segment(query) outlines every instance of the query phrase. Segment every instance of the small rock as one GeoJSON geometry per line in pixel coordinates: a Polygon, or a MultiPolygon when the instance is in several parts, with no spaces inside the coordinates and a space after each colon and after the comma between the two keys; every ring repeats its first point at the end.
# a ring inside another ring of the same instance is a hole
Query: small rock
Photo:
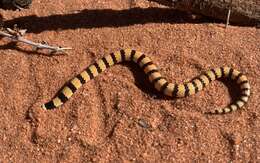
{"type": "Polygon", "coordinates": [[[138,121],[138,125],[144,128],[149,128],[150,125],[144,120],[143,119],[139,119],[138,121]]]}

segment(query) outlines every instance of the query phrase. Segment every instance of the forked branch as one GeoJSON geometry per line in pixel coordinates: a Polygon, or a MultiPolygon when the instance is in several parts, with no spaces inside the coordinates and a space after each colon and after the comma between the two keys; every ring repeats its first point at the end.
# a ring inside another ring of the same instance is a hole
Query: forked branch
{"type": "Polygon", "coordinates": [[[57,52],[61,53],[65,53],[65,50],[70,50],[73,48],[69,47],[51,46],[46,43],[47,42],[38,43],[31,41],[23,37],[25,35],[26,31],[27,30],[21,29],[23,30],[19,29],[15,28],[15,29],[6,28],[5,30],[0,30],[0,36],[6,37],[12,41],[17,42],[21,42],[30,45],[36,50],[42,49],[46,49],[50,50],[51,53],[57,53],[57,52]]]}

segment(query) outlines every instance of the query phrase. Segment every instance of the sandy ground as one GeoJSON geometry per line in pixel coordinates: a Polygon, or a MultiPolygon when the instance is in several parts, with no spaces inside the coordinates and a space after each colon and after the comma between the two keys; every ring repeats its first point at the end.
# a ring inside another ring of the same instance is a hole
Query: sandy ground
{"type": "Polygon", "coordinates": [[[205,20],[192,20],[190,16],[182,13],[172,11],[156,4],[140,0],[133,4],[131,10],[128,0],[79,0],[69,1],[35,0],[31,8],[19,12],[0,10],[1,14],[5,20],[5,25],[10,27],[15,24],[22,28],[29,29],[26,38],[36,41],[45,41],[53,45],[68,46],[75,48],[66,55],[51,56],[47,53],[36,53],[28,46],[21,44],[16,47],[12,46],[7,40],[1,39],[0,48],[0,162],[109,162],[256,162],[260,160],[260,113],[259,108],[260,76],[260,36],[259,30],[254,27],[245,27],[231,26],[226,30],[223,24],[205,20]],[[158,94],[151,86],[139,68],[134,64],[121,64],[113,67],[85,85],[62,107],[54,111],[44,111],[39,106],[52,98],[62,86],[66,82],[97,59],[111,52],[128,47],[142,51],[152,58],[161,69],[162,73],[172,82],[180,82],[189,80],[208,69],[227,65],[242,71],[248,76],[252,89],[252,95],[247,105],[239,111],[224,115],[210,116],[203,113],[217,107],[223,107],[230,103],[237,92],[230,82],[213,82],[204,90],[195,95],[181,99],[170,99],[158,94]]]}

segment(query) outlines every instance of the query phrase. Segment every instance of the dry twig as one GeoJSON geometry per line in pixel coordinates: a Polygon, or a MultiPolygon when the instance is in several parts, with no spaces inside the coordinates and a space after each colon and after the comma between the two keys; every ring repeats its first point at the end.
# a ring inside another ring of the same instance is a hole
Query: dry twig
{"type": "Polygon", "coordinates": [[[6,28],[6,30],[0,30],[0,36],[2,36],[11,39],[11,41],[17,42],[21,42],[32,46],[35,50],[44,49],[49,49],[52,54],[55,53],[59,52],[60,53],[65,53],[65,50],[70,50],[73,48],[67,47],[51,46],[49,45],[45,42],[41,43],[37,43],[26,39],[23,37],[25,35],[26,31],[27,30],[21,29],[13,28],[15,29],[6,28]]]}
{"type": "Polygon", "coordinates": [[[232,7],[232,0],[231,0],[229,4],[228,14],[227,15],[226,26],[225,27],[227,28],[229,24],[231,11],[232,7]]]}
{"type": "Polygon", "coordinates": [[[225,28],[227,28],[229,24],[230,17],[231,9],[228,10],[228,11],[226,23],[225,28]]]}

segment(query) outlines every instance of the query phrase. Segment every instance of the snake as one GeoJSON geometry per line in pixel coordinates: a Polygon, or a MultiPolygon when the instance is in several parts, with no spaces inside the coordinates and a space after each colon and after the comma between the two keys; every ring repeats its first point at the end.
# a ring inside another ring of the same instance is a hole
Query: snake
{"type": "Polygon", "coordinates": [[[242,73],[235,69],[225,66],[211,69],[204,72],[199,75],[188,82],[178,83],[172,83],[166,80],[166,78],[162,76],[158,67],[154,63],[151,58],[147,56],[142,52],[131,49],[123,49],[104,56],[104,57],[91,64],[80,73],[73,78],[63,86],[54,98],[50,101],[42,105],[41,107],[46,110],[52,110],[59,107],[65,103],[80,87],[90,80],[97,76],[104,71],[115,64],[120,63],[126,61],[130,61],[136,63],[144,72],[147,76],[150,82],[154,87],[158,91],[167,96],[175,98],[180,98],[188,96],[195,94],[200,91],[210,83],[215,80],[223,78],[226,78],[235,82],[239,87],[240,94],[238,98],[232,102],[228,106],[221,108],[217,108],[211,111],[206,112],[212,114],[223,114],[235,111],[243,107],[248,101],[250,94],[250,85],[248,80],[246,76],[242,73]]]}

